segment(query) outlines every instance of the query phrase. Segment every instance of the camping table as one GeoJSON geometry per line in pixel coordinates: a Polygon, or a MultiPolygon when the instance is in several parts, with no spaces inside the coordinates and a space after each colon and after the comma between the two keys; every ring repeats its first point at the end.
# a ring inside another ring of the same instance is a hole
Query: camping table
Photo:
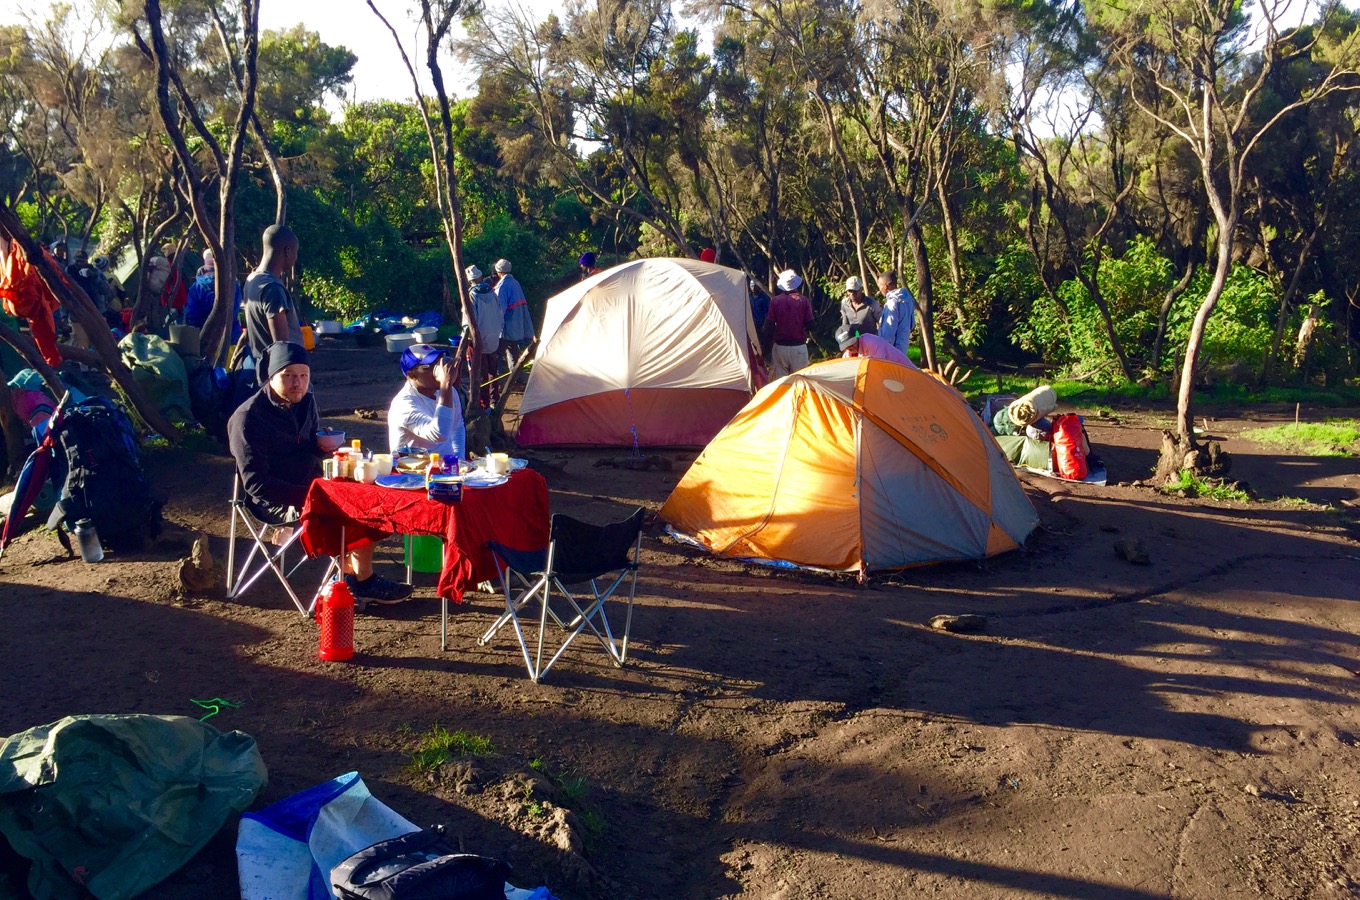
{"type": "Polygon", "coordinates": [[[376,542],[392,534],[430,534],[444,537],[443,563],[437,586],[438,596],[462,603],[464,590],[497,577],[497,568],[486,543],[489,539],[517,549],[539,549],[549,544],[549,505],[546,481],[535,471],[524,469],[511,473],[506,484],[490,488],[464,488],[461,502],[447,503],[429,500],[424,491],[402,490],[343,480],[313,480],[301,517],[304,528],[300,541],[309,556],[336,556],[376,542]]]}

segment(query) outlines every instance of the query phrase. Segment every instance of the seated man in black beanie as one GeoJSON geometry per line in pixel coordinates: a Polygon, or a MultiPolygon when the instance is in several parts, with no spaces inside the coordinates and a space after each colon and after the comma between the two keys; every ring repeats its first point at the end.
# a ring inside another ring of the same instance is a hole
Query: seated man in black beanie
{"type": "MultiPolygon", "coordinates": [[[[228,423],[229,446],[242,479],[247,504],[253,514],[263,522],[277,526],[296,521],[312,480],[321,476],[320,460],[326,455],[316,442],[319,420],[314,395],[309,393],[310,371],[307,350],[293,342],[276,342],[268,346],[262,366],[266,383],[234,412],[228,423]]],[[[357,600],[375,603],[396,603],[409,597],[412,587],[376,576],[372,570],[372,545],[349,553],[346,580],[357,600]]]]}

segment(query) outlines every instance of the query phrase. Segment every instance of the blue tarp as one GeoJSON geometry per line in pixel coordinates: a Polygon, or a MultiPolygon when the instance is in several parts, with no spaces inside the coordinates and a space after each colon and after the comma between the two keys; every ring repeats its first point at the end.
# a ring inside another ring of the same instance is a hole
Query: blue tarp
{"type": "Polygon", "coordinates": [[[438,327],[443,324],[443,317],[439,312],[431,310],[407,316],[388,310],[381,309],[347,323],[344,327],[345,332],[352,332],[376,329],[390,334],[407,332],[418,327],[438,327]],[[415,324],[403,324],[403,318],[415,319],[415,324]]]}

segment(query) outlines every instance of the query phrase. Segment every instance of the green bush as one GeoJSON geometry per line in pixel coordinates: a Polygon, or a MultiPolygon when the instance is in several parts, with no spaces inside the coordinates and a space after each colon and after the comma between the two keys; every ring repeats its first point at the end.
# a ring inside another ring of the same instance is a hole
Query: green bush
{"type": "MultiPolygon", "coordinates": [[[[1058,302],[1044,292],[1033,302],[1028,317],[1017,325],[1013,339],[1024,349],[1041,354],[1045,361],[1076,377],[1097,374],[1105,380],[1123,379],[1103,317],[1085,285],[1075,277],[1060,284],[1057,290],[1058,302]]],[[[1141,236],[1133,240],[1122,257],[1103,259],[1096,280],[1124,352],[1132,360],[1141,360],[1150,355],[1161,301],[1171,282],[1171,263],[1157,252],[1151,240],[1141,236]]]]}
{"type": "MultiPolygon", "coordinates": [[[[1244,265],[1235,265],[1230,272],[1218,303],[1206,326],[1199,364],[1202,368],[1243,361],[1254,366],[1263,359],[1273,340],[1275,315],[1279,299],[1278,286],[1274,280],[1244,265]]],[[[1195,316],[1207,293],[1213,276],[1212,269],[1201,269],[1194,278],[1189,289],[1179,298],[1169,314],[1167,343],[1169,348],[1184,348],[1195,316]]]]}
{"type": "Polygon", "coordinates": [[[370,308],[367,298],[351,289],[342,281],[326,275],[317,274],[304,270],[300,282],[301,293],[309,300],[313,310],[321,317],[332,318],[342,321],[350,321],[367,313],[370,308]]]}

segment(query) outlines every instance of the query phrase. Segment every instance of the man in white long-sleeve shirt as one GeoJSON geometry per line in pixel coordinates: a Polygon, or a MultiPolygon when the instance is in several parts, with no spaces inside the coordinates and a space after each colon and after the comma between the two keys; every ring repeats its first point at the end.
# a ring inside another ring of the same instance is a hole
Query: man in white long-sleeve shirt
{"type": "Polygon", "coordinates": [[[391,402],[388,415],[388,429],[390,449],[394,453],[401,447],[414,446],[427,452],[456,456],[461,460],[466,458],[466,439],[461,400],[456,388],[460,374],[449,355],[449,349],[418,343],[404,350],[401,359],[401,366],[406,382],[391,402]]]}
{"type": "Polygon", "coordinates": [[[884,297],[882,311],[878,327],[878,335],[905,355],[909,349],[912,330],[915,323],[915,299],[907,289],[898,287],[898,277],[896,271],[885,271],[877,277],[878,285],[884,297]]]}

